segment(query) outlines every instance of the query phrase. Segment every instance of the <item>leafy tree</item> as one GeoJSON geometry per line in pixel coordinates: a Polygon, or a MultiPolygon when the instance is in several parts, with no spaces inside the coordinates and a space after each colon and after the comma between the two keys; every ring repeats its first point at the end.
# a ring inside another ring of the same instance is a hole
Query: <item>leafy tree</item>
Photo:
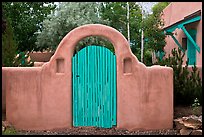
{"type": "MultiPolygon", "coordinates": [[[[159,2],[153,6],[152,9],[153,13],[146,16],[148,17],[144,18],[144,29],[145,45],[145,49],[144,53],[148,53],[148,54],[150,53],[146,51],[150,50],[152,52],[160,53],[160,54],[164,52],[164,49],[163,49],[166,44],[165,39],[165,34],[163,32],[162,27],[164,24],[163,20],[161,18],[162,13],[163,9],[171,2],[159,2]]],[[[146,58],[146,56],[144,56],[144,60],[145,62],[149,62],[148,60],[152,58],[146,58]]]]}
{"type": "Polygon", "coordinates": [[[49,2],[3,2],[2,5],[2,7],[4,11],[5,16],[11,19],[11,25],[13,29],[14,34],[18,43],[18,51],[27,51],[38,50],[35,44],[37,35],[34,33],[38,30],[40,30],[42,29],[42,25],[41,23],[46,16],[51,13],[51,12],[55,7],[55,6],[52,1],[51,3],[49,2]]]}
{"type": "MultiPolygon", "coordinates": [[[[127,21],[128,23],[127,16],[127,6],[126,2],[104,2],[100,4],[102,5],[102,7],[100,11],[101,17],[106,20],[108,20],[110,21],[109,25],[114,28],[115,28],[123,34],[126,38],[127,40],[127,21]]],[[[134,2],[129,2],[129,12],[130,18],[129,16],[130,28],[130,45],[133,53],[137,56],[138,54],[138,47],[140,47],[140,41],[141,43],[140,37],[140,33],[139,31],[141,27],[141,24],[142,16],[140,7],[134,2]]]]}
{"type": "MultiPolygon", "coordinates": [[[[98,10],[99,10],[101,5],[96,3],[97,2],[61,2],[57,8],[56,8],[55,12],[49,15],[43,22],[43,27],[42,31],[38,31],[37,41],[36,43],[39,49],[42,50],[46,49],[55,50],[58,45],[64,36],[73,29],[79,26],[86,24],[91,24],[98,23],[107,25],[108,21],[105,21],[100,18],[98,10]]],[[[100,44],[98,39],[95,37],[90,37],[92,38],[85,39],[79,42],[79,45],[82,47],[77,48],[78,50],[82,48],[87,44],[89,43],[89,44],[97,41],[98,44],[100,44]]]]}
{"type": "Polygon", "coordinates": [[[4,32],[2,32],[2,66],[5,67],[13,67],[14,65],[14,59],[16,55],[17,45],[14,37],[13,30],[11,26],[11,21],[8,17],[7,19],[4,19],[4,32]]]}

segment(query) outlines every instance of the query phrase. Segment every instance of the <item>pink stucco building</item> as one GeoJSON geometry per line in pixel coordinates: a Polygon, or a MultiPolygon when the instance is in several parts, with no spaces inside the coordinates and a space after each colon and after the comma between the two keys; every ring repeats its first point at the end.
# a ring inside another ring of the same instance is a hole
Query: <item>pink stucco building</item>
{"type": "Polygon", "coordinates": [[[164,47],[165,53],[166,51],[166,56],[168,56],[173,48],[180,48],[184,53],[185,51],[184,64],[182,65],[185,65],[187,59],[189,59],[189,66],[193,65],[195,63],[197,67],[201,70],[202,68],[202,2],[171,2],[163,11],[163,13],[162,17],[164,20],[164,26],[163,28],[167,36],[166,39],[166,46],[164,47]]]}

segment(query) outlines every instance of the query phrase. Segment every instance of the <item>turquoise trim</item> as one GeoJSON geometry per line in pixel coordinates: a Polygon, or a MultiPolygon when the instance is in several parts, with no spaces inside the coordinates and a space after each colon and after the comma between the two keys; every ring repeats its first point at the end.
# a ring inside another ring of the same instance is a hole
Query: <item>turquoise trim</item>
{"type": "Polygon", "coordinates": [[[185,51],[177,40],[173,35],[172,33],[171,36],[175,42],[182,51],[182,52],[186,52],[185,51]]]}
{"type": "Polygon", "coordinates": [[[201,18],[201,16],[196,16],[198,17],[195,17],[189,20],[184,21],[178,24],[176,24],[169,28],[165,29],[166,32],[173,32],[177,27],[179,29],[183,27],[181,26],[183,26],[190,23],[197,21],[199,21],[201,18]]]}
{"type": "Polygon", "coordinates": [[[196,49],[200,54],[200,48],[196,43],[188,32],[183,25],[181,28],[183,30],[187,37],[196,49]]]}
{"type": "Polygon", "coordinates": [[[178,24],[173,25],[172,27],[165,29],[164,30],[166,33],[166,35],[171,35],[171,36],[175,42],[183,52],[185,52],[181,45],[173,35],[172,33],[176,28],[180,29],[184,30],[183,31],[186,35],[188,39],[193,45],[200,54],[200,48],[196,43],[188,32],[185,28],[184,25],[197,21],[199,21],[201,18],[201,16],[197,16],[197,17],[192,18],[188,20],[182,22],[178,24]]]}

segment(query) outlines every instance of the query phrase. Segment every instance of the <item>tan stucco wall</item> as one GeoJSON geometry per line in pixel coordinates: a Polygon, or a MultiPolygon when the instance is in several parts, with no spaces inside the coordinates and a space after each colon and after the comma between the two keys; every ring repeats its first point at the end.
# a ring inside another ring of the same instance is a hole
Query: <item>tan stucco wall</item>
{"type": "Polygon", "coordinates": [[[72,126],[72,61],[71,61],[76,44],[82,39],[89,36],[99,36],[106,37],[113,45],[115,49],[117,64],[117,128],[122,128],[131,130],[140,129],[144,130],[153,129],[168,129],[173,128],[173,68],[157,66],[147,67],[143,64],[139,62],[135,55],[131,51],[129,44],[123,35],[113,28],[104,25],[96,24],[89,24],[76,28],[67,34],[60,43],[55,53],[51,58],[50,61],[42,65],[42,67],[20,68],[22,67],[12,68],[2,67],[2,74],[6,73],[5,90],[1,89],[6,93],[6,119],[18,129],[33,130],[40,130],[62,128],[71,128],[72,126]],[[62,59],[58,67],[56,62],[58,59],[62,59]],[[128,60],[124,65],[124,59],[128,60]],[[64,73],[56,73],[57,70],[64,73]]]}
{"type": "MultiPolygon", "coordinates": [[[[171,2],[163,11],[162,19],[164,19],[164,28],[169,26],[179,21],[185,19],[183,18],[199,10],[201,10],[201,20],[197,23],[191,24],[191,26],[188,25],[186,28],[187,30],[191,28],[194,24],[197,30],[196,42],[200,48],[200,53],[198,52],[196,52],[196,64],[201,71],[202,69],[202,2],[171,2]]],[[[164,48],[165,52],[167,53],[166,56],[172,52],[170,51],[174,48],[178,48],[177,44],[174,41],[171,36],[167,36],[166,39],[166,45],[164,48]]],[[[177,29],[173,32],[176,33],[175,37],[182,46],[182,38],[185,37],[186,37],[184,33],[181,29],[177,29]]],[[[186,55],[185,55],[183,64],[185,64],[185,63],[187,59],[186,55]]]]}

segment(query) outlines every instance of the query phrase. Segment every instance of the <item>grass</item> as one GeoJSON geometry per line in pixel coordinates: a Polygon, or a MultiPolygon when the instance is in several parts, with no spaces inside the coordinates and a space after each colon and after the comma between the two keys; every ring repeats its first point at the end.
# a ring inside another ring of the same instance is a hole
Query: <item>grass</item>
{"type": "Polygon", "coordinates": [[[11,127],[7,128],[3,131],[2,130],[2,135],[16,135],[16,130],[13,128],[9,128],[11,127]]]}

